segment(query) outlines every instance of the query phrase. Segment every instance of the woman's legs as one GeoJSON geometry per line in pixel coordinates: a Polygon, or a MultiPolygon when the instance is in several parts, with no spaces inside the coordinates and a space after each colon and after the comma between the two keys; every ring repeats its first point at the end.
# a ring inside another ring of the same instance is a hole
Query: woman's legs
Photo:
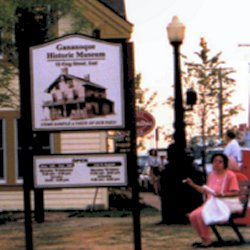
{"type": "Polygon", "coordinates": [[[160,193],[160,177],[158,176],[154,176],[154,188],[155,194],[159,195],[160,193]]]}
{"type": "Polygon", "coordinates": [[[160,178],[159,171],[158,167],[152,167],[151,170],[150,174],[151,176],[152,184],[154,189],[154,193],[158,195],[160,194],[160,178]]]}
{"type": "Polygon", "coordinates": [[[210,227],[205,224],[202,218],[201,212],[202,208],[203,207],[199,207],[193,211],[189,214],[189,219],[191,223],[191,224],[201,238],[203,242],[204,245],[208,245],[211,244],[211,234],[210,227]]]}

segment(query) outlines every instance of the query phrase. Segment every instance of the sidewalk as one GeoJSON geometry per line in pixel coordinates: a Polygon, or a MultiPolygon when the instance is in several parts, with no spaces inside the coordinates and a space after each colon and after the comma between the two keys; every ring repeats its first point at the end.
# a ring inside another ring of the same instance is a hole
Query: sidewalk
{"type": "Polygon", "coordinates": [[[140,192],[140,197],[144,203],[150,206],[155,208],[160,211],[161,211],[161,201],[160,196],[153,194],[155,193],[149,192],[140,192]]]}

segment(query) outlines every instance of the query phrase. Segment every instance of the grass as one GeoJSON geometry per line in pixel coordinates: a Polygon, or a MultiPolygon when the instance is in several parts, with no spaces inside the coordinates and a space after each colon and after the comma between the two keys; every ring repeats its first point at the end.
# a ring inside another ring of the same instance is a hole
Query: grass
{"type": "MultiPolygon", "coordinates": [[[[132,215],[132,210],[100,210],[96,211],[82,210],[74,210],[76,211],[68,212],[70,217],[89,217],[87,218],[94,217],[110,217],[114,218],[119,217],[131,217],[132,215]]],[[[144,206],[141,210],[141,215],[144,216],[151,216],[160,213],[154,208],[144,206]]]]}
{"type": "MultiPolygon", "coordinates": [[[[129,250],[134,248],[133,218],[131,212],[126,213],[122,211],[46,211],[45,218],[45,223],[39,223],[33,222],[33,240],[34,250],[94,250],[129,250]]],[[[184,250],[191,249],[191,242],[199,240],[190,225],[169,225],[159,224],[161,218],[161,214],[153,208],[146,207],[141,210],[140,226],[141,228],[141,244],[143,250],[184,250]]],[[[7,211],[4,218],[9,218],[4,224],[0,225],[0,235],[1,249],[6,250],[21,250],[25,249],[25,238],[23,218],[22,213],[12,213],[7,216],[7,211]],[[13,215],[14,219],[10,219],[13,215]]],[[[220,230],[227,239],[237,239],[229,227],[221,227],[220,230]]],[[[241,227],[241,231],[246,238],[250,235],[250,227],[241,227]]],[[[250,244],[241,245],[241,249],[250,249],[250,244]]],[[[225,248],[228,250],[239,249],[239,245],[225,248]]]]}
{"type": "MultiPolygon", "coordinates": [[[[45,211],[45,223],[36,223],[34,220],[32,224],[33,245],[35,250],[130,250],[134,250],[134,231],[133,216],[131,208],[131,201],[126,195],[122,194],[122,200],[120,194],[116,192],[111,196],[111,210],[89,210],[45,211]],[[119,202],[119,206],[115,205],[119,202]]],[[[191,245],[193,241],[199,241],[198,237],[190,225],[166,225],[159,223],[161,220],[161,213],[156,209],[141,204],[140,225],[142,250],[185,250],[192,249],[191,245]]],[[[0,235],[1,249],[6,250],[25,250],[24,213],[20,212],[0,212],[0,235]]],[[[221,227],[220,230],[225,239],[236,239],[235,235],[229,227],[221,227]]],[[[250,233],[250,227],[240,227],[242,234],[247,238],[250,233]]],[[[228,250],[239,249],[240,246],[230,246],[225,248],[228,250]]],[[[241,245],[240,249],[250,249],[250,244],[241,245]]]]}

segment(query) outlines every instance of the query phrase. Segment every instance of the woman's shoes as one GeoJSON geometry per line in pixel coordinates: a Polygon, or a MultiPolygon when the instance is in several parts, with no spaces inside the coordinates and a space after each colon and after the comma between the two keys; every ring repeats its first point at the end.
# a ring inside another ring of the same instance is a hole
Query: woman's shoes
{"type": "Polygon", "coordinates": [[[206,244],[201,242],[194,242],[192,245],[193,248],[208,248],[213,246],[213,244],[211,243],[206,244]]]}
{"type": "Polygon", "coordinates": [[[192,242],[192,247],[196,248],[197,247],[201,245],[203,243],[201,242],[194,242],[193,244],[192,242]]]}

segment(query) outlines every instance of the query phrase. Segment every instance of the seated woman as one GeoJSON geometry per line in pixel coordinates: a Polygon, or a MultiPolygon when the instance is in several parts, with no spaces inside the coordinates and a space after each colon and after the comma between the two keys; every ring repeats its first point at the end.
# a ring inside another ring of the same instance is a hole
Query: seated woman
{"type": "MultiPolygon", "coordinates": [[[[239,191],[239,187],[236,175],[233,171],[227,169],[228,165],[228,157],[222,153],[217,153],[219,154],[214,154],[211,160],[213,167],[213,169],[208,176],[208,179],[206,185],[202,186],[195,184],[189,177],[185,181],[186,183],[199,192],[206,194],[206,199],[210,197],[211,193],[207,191],[209,188],[213,190],[216,197],[233,197],[238,196],[239,191]]],[[[202,243],[194,243],[192,247],[208,247],[212,245],[211,236],[210,226],[205,224],[202,215],[202,211],[203,205],[199,207],[193,211],[188,215],[192,226],[195,229],[202,240],[202,243]]]]}

